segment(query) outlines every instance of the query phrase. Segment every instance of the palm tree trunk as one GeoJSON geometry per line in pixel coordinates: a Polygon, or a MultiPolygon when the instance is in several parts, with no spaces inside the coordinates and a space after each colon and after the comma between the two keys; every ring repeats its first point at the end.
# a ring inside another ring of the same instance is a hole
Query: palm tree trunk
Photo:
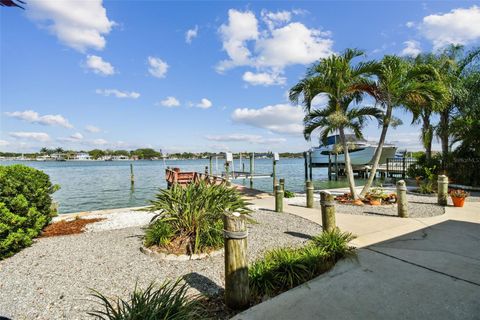
{"type": "Polygon", "coordinates": [[[440,115],[440,130],[439,134],[441,142],[442,154],[442,164],[444,170],[445,168],[448,154],[449,150],[449,132],[448,128],[449,124],[450,108],[447,108],[447,109],[441,112],[440,115]]]}
{"type": "Polygon", "coordinates": [[[425,111],[425,112],[422,116],[422,123],[423,121],[422,130],[422,142],[424,146],[425,150],[426,159],[427,163],[431,160],[432,156],[432,146],[433,132],[433,128],[430,122],[431,111],[425,111]]]}
{"type": "Polygon", "coordinates": [[[380,134],[379,142],[374,154],[372,167],[368,178],[360,194],[360,197],[363,198],[366,194],[370,188],[372,184],[375,177],[378,166],[379,161],[381,157],[382,152],[388,129],[392,114],[392,107],[387,105],[387,108],[382,127],[381,136],[380,134]]]}
{"type": "Polygon", "coordinates": [[[351,164],[348,148],[348,146],[345,135],[343,127],[340,127],[339,130],[340,137],[343,147],[345,162],[345,167],[349,184],[351,194],[354,200],[360,199],[356,192],[355,187],[355,183],[353,174],[353,170],[351,164]]]}

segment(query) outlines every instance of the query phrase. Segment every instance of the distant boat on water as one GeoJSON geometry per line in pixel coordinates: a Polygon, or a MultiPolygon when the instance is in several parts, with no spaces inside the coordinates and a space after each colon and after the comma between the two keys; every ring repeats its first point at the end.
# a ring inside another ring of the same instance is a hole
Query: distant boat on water
{"type": "MultiPolygon", "coordinates": [[[[352,166],[364,166],[373,164],[373,157],[378,145],[376,142],[370,142],[363,139],[358,139],[353,135],[345,135],[349,145],[349,153],[351,160],[352,166]]],[[[329,163],[329,154],[332,164],[335,162],[335,149],[340,143],[340,139],[339,135],[332,135],[327,138],[327,143],[311,149],[312,165],[316,167],[328,167],[329,163]]],[[[395,158],[397,147],[392,144],[384,144],[380,158],[379,165],[385,164],[388,158],[395,158]]],[[[342,150],[337,153],[337,161],[340,165],[345,163],[344,154],[342,150]]]]}

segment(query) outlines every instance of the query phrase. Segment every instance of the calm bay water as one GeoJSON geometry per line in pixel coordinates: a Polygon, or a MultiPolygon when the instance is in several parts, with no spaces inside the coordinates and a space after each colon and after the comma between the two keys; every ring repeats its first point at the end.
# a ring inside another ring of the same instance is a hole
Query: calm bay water
{"type": "MultiPolygon", "coordinates": [[[[69,161],[65,162],[9,161],[0,161],[0,165],[7,165],[19,163],[42,170],[50,176],[52,182],[60,185],[61,189],[52,196],[59,204],[59,212],[63,213],[147,205],[154,197],[159,188],[166,188],[165,175],[165,166],[178,167],[183,171],[193,171],[204,172],[205,168],[209,163],[208,159],[203,160],[133,161],[69,161]],[[134,164],[135,184],[132,189],[130,182],[130,163],[134,164]]],[[[304,168],[303,159],[281,159],[277,164],[277,178],[285,178],[287,190],[299,192],[304,190],[304,168]]],[[[344,181],[327,181],[327,170],[323,168],[317,168],[312,171],[316,189],[321,189],[346,186],[344,181]]],[[[272,159],[255,159],[255,173],[272,173],[272,159]]],[[[254,179],[254,188],[265,191],[272,191],[272,178],[254,179]]],[[[221,173],[224,164],[223,160],[213,161],[213,173],[221,173]]],[[[237,179],[235,183],[249,186],[249,180],[237,179]]],[[[233,169],[238,171],[241,167],[238,158],[234,163],[233,169]]],[[[249,162],[244,160],[245,170],[249,170],[249,162]]]]}

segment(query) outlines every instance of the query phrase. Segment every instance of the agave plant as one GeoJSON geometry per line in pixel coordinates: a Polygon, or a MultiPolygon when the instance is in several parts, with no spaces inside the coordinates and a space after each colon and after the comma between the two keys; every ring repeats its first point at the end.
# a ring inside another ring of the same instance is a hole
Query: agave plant
{"type": "Polygon", "coordinates": [[[247,214],[252,211],[247,208],[248,204],[235,189],[229,187],[224,184],[218,185],[208,185],[205,181],[181,187],[176,185],[167,190],[160,190],[155,199],[146,210],[159,213],[154,217],[146,232],[146,245],[164,245],[175,239],[185,239],[187,253],[194,254],[208,249],[221,247],[223,243],[223,228],[222,219],[225,212],[237,212],[241,214],[247,214]]]}

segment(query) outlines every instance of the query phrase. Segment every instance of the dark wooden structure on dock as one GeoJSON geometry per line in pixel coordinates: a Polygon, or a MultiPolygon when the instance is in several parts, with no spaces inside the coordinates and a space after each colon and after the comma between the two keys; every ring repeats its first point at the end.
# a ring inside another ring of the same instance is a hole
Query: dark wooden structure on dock
{"type": "Polygon", "coordinates": [[[226,179],[222,177],[211,175],[207,173],[191,172],[181,172],[179,168],[167,168],[165,173],[165,177],[167,182],[167,187],[170,188],[175,184],[180,184],[178,185],[184,186],[190,183],[197,183],[204,180],[208,184],[214,185],[219,184],[226,182],[226,179]]]}

